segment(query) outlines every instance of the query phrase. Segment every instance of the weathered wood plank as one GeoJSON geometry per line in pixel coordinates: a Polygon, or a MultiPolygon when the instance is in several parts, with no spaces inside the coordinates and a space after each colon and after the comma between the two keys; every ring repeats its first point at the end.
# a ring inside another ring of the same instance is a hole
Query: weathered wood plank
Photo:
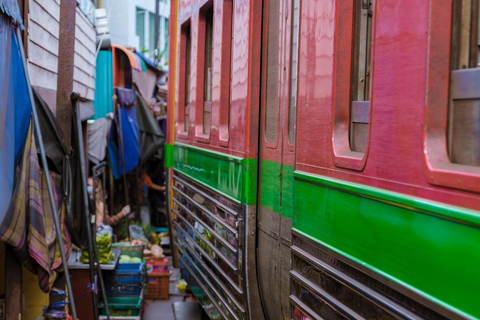
{"type": "Polygon", "coordinates": [[[92,50],[92,46],[90,46],[90,48],[83,43],[77,39],[75,41],[75,52],[78,53],[78,54],[91,62],[90,64],[92,65],[96,64],[94,62],[95,53],[90,50],[92,50]]]}
{"type": "Polygon", "coordinates": [[[31,41],[29,45],[29,61],[53,73],[57,73],[58,68],[57,63],[58,65],[58,57],[46,50],[35,42],[31,41]]]}
{"type": "MultiPolygon", "coordinates": [[[[30,3],[31,7],[37,7],[41,9],[45,14],[52,18],[58,23],[60,15],[60,8],[58,4],[55,1],[51,0],[31,0],[30,3]]],[[[32,14],[32,9],[30,9],[30,14],[32,14]]]]}
{"type": "Polygon", "coordinates": [[[88,18],[82,13],[80,9],[77,8],[77,15],[76,19],[77,23],[76,24],[91,40],[95,42],[96,40],[96,32],[94,27],[88,18]]]}
{"type": "Polygon", "coordinates": [[[83,84],[87,86],[94,87],[94,79],[91,75],[91,73],[88,73],[84,70],[80,68],[76,67],[74,67],[74,80],[78,81],[83,84]]]}
{"type": "Polygon", "coordinates": [[[87,87],[80,83],[76,81],[74,81],[74,91],[78,93],[83,97],[92,100],[94,100],[94,89],[89,87],[87,87]]]}
{"type": "Polygon", "coordinates": [[[56,56],[58,56],[58,38],[53,35],[36,22],[37,21],[32,20],[30,24],[29,31],[29,40],[35,43],[56,56]]]}
{"type": "Polygon", "coordinates": [[[31,62],[28,65],[30,80],[32,85],[43,87],[49,89],[56,91],[57,81],[57,74],[41,67],[31,62]]]}

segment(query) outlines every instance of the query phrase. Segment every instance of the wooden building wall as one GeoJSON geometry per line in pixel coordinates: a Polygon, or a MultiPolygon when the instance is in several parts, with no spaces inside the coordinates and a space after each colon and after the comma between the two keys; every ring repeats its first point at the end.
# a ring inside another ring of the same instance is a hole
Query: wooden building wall
{"type": "MultiPolygon", "coordinates": [[[[58,62],[58,45],[60,10],[60,0],[30,0],[29,5],[29,18],[27,23],[28,39],[27,49],[28,65],[32,85],[37,89],[42,97],[52,109],[55,113],[56,107],[56,97],[58,62]]],[[[79,93],[84,97],[93,100],[95,87],[95,65],[96,35],[95,28],[83,13],[77,7],[76,18],[74,69],[74,91],[79,93]]]]}

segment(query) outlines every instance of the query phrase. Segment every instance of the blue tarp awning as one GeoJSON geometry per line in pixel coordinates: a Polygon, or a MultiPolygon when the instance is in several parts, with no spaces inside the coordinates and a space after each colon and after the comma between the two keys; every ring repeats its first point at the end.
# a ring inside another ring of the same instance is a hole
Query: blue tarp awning
{"type": "Polygon", "coordinates": [[[135,93],[133,89],[115,88],[119,105],[113,122],[110,131],[108,144],[108,148],[112,169],[115,179],[120,178],[122,174],[130,172],[136,168],[139,163],[139,129],[135,105],[135,93]],[[122,144],[124,153],[122,157],[122,144]]]}
{"type": "Polygon", "coordinates": [[[22,20],[18,6],[17,0],[0,0],[0,12],[12,19],[14,24],[22,25],[22,20]]]}
{"type": "Polygon", "coordinates": [[[16,36],[16,27],[12,22],[15,16],[15,7],[8,1],[0,0],[0,6],[3,12],[8,12],[8,16],[0,13],[0,70],[3,70],[0,74],[0,204],[0,223],[3,222],[7,210],[10,203],[13,187],[15,170],[15,165],[19,158],[23,150],[30,120],[31,108],[26,77],[20,49],[20,45],[16,36]]]}

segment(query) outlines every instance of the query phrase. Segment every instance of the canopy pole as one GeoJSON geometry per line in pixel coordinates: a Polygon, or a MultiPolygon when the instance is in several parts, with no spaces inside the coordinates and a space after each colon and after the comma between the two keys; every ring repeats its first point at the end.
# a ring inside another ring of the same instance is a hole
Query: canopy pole
{"type": "MultiPolygon", "coordinates": [[[[46,158],[44,145],[36,108],[35,102],[27,68],[25,54],[23,46],[19,46],[27,84],[29,97],[32,104],[32,117],[33,115],[35,133],[37,137],[42,165],[44,170],[51,208],[52,208],[55,227],[57,231],[57,239],[59,243],[60,251],[66,282],[73,318],[77,319],[74,296],[73,295],[68,267],[68,261],[64,249],[64,245],[58,216],[51,182],[49,172],[47,159],[46,158]]],[[[17,41],[20,41],[21,37],[19,27],[16,31],[17,41]]]]}
{"type": "MultiPolygon", "coordinates": [[[[85,191],[83,194],[83,200],[86,212],[85,217],[88,237],[87,240],[89,256],[90,274],[90,282],[92,285],[96,283],[95,278],[95,264],[94,260],[95,254],[93,240],[93,232],[91,226],[91,224],[95,223],[95,214],[90,213],[88,200],[88,196],[85,191]]],[[[80,158],[81,176],[81,188],[87,191],[85,164],[81,123],[78,112],[78,104],[77,104],[79,96],[73,92],[71,95],[71,102],[74,109],[73,112],[75,115],[75,125],[77,132],[77,136],[79,148],[78,153],[80,158]]],[[[92,299],[94,315],[94,319],[98,320],[99,315],[98,310],[98,304],[96,292],[92,291],[92,299]]]]}
{"type": "MultiPolygon", "coordinates": [[[[124,191],[125,201],[126,205],[129,205],[128,187],[127,182],[126,173],[125,160],[124,147],[123,138],[122,121],[121,106],[119,103],[117,107],[118,116],[119,122],[118,120],[119,137],[122,161],[123,175],[124,187],[124,191]]],[[[127,222],[127,230],[128,240],[130,241],[132,240],[130,234],[130,221],[129,216],[131,212],[126,216],[127,222]]]]}
{"type": "MultiPolygon", "coordinates": [[[[93,196],[95,203],[96,208],[96,181],[97,177],[101,175],[103,176],[103,180],[102,184],[103,192],[102,196],[103,212],[104,222],[105,220],[106,207],[105,200],[105,162],[102,162],[92,168],[93,188],[93,196]]],[[[96,268],[100,284],[100,287],[104,303],[107,319],[110,320],[110,313],[106,291],[103,279],[103,275],[101,270],[101,266],[99,260],[99,256],[98,249],[96,241],[94,245],[95,256],[95,260],[96,268]]],[[[95,222],[93,219],[91,221],[94,228],[96,227],[95,222]]],[[[94,214],[96,218],[96,211],[94,214]]],[[[95,236],[96,239],[96,233],[95,236]]]]}

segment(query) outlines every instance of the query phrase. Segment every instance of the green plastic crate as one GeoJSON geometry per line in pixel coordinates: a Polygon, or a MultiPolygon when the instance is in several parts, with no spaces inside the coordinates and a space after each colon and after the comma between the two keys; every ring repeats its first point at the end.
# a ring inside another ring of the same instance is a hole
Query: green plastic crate
{"type": "Polygon", "coordinates": [[[121,250],[121,255],[126,255],[130,257],[136,257],[142,259],[143,257],[143,252],[144,246],[143,244],[137,245],[132,245],[128,242],[118,242],[112,244],[112,247],[121,250]]]}
{"type": "MultiPolygon", "coordinates": [[[[107,299],[111,317],[112,316],[136,316],[140,315],[140,311],[142,303],[143,296],[142,295],[138,297],[108,297],[107,299]]],[[[104,316],[106,315],[105,305],[102,301],[99,306],[101,315],[104,316]]]]}

